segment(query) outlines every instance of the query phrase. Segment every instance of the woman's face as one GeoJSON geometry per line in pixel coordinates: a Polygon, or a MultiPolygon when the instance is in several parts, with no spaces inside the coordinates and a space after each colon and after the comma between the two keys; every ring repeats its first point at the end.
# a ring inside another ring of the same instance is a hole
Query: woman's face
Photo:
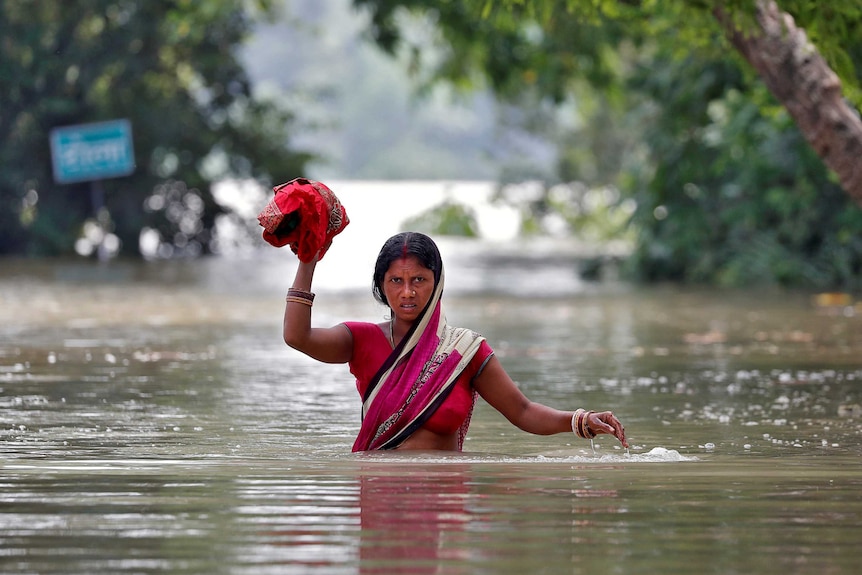
{"type": "Polygon", "coordinates": [[[415,321],[433,294],[434,288],[434,272],[423,265],[416,256],[410,255],[397,259],[390,265],[383,278],[383,291],[389,305],[397,319],[410,322],[415,321]]]}

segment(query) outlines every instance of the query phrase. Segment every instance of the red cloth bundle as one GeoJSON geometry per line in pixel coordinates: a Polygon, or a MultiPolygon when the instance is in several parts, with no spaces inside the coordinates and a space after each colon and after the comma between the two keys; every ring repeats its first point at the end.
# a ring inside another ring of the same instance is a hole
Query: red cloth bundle
{"type": "Polygon", "coordinates": [[[275,195],[258,216],[258,220],[263,229],[263,239],[275,247],[289,246],[302,262],[309,263],[319,251],[319,260],[324,256],[326,245],[350,223],[345,209],[333,192],[322,183],[302,178],[298,178],[273,188],[275,195]]]}

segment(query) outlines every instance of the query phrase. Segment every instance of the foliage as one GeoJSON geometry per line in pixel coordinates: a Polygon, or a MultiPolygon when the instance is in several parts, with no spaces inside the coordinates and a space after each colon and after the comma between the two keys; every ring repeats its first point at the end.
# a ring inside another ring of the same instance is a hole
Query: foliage
{"type": "Polygon", "coordinates": [[[692,58],[680,63],[656,59],[634,76],[635,86],[650,99],[644,102],[645,135],[654,172],[643,175],[642,185],[634,184],[637,209],[632,220],[638,237],[636,254],[630,263],[637,276],[649,280],[667,280],[738,285],[771,283],[820,289],[862,289],[862,210],[837,185],[786,114],[759,85],[750,85],[732,64],[692,58]],[[656,67],[668,73],[654,74],[656,67]]]}
{"type": "MultiPolygon", "coordinates": [[[[621,2],[617,0],[353,0],[354,5],[371,13],[371,35],[385,49],[393,53],[404,47],[420,59],[422,51],[404,33],[406,14],[423,14],[431,25],[438,29],[441,41],[450,48],[449,57],[438,62],[436,77],[464,84],[474,83],[479,75],[487,79],[498,93],[518,93],[531,87],[558,100],[563,99],[573,79],[586,79],[593,85],[611,89],[615,77],[613,65],[607,61],[621,44],[665,43],[681,56],[693,50],[711,50],[714,55],[728,56],[729,48],[713,15],[714,10],[721,9],[731,14],[742,28],[752,28],[755,2],[748,0],[688,0],[621,2]]],[[[857,107],[862,106],[862,61],[853,56],[861,40],[859,34],[862,17],[862,0],[825,3],[819,0],[778,0],[779,7],[791,15],[842,80],[845,93],[857,107]]]]}
{"type": "Polygon", "coordinates": [[[495,200],[520,209],[522,235],[570,237],[596,245],[608,242],[628,243],[632,238],[628,223],[634,209],[634,202],[624,198],[615,187],[591,188],[581,183],[561,183],[550,186],[538,181],[502,186],[495,195],[495,200]]]}
{"type": "MultiPolygon", "coordinates": [[[[561,126],[553,112],[531,126],[558,145],[557,173],[544,175],[539,196],[522,204],[529,208],[526,223],[538,229],[550,211],[574,224],[578,201],[550,202],[551,190],[560,182],[584,182],[588,188],[614,187],[637,200],[629,231],[637,236],[637,249],[630,268],[641,279],[710,282],[732,285],[775,282],[784,285],[860,289],[862,213],[839,188],[782,109],[778,107],[739,56],[732,52],[712,12],[722,8],[743,28],[753,26],[753,1],[679,0],[668,2],[617,2],[610,0],[434,0],[430,1],[354,0],[372,11],[375,38],[392,51],[407,40],[399,34],[407,13],[423,12],[453,49],[432,75],[468,85],[480,76],[509,101],[540,110],[544,99],[569,108],[574,100],[582,122],[561,126]]],[[[831,4],[828,10],[814,0],[779,0],[780,7],[793,15],[841,78],[846,96],[860,106],[862,0],[831,4]]]]}
{"type": "MultiPolygon", "coordinates": [[[[289,128],[295,120],[291,111],[252,98],[250,83],[237,58],[237,50],[252,26],[254,14],[245,0],[214,0],[203,2],[184,0],[7,0],[0,11],[0,150],[0,253],[37,255],[69,253],[86,220],[94,218],[89,183],[62,185],[53,183],[48,141],[51,128],[118,118],[131,119],[137,170],[130,177],[102,181],[106,210],[98,215],[101,222],[112,227],[127,252],[137,250],[139,231],[149,227],[169,249],[162,252],[195,254],[208,249],[213,222],[221,210],[208,189],[214,179],[228,175],[256,178],[267,183],[271,174],[298,174],[309,156],[288,150],[289,128]]],[[[258,2],[258,9],[268,10],[268,2],[258,2]]]]}
{"type": "Polygon", "coordinates": [[[370,33],[379,45],[392,54],[406,52],[412,56],[411,70],[418,72],[431,70],[427,83],[443,79],[469,89],[485,79],[496,93],[516,100],[528,88],[559,101],[565,99],[568,83],[575,77],[585,78],[593,84],[610,88],[614,73],[612,62],[606,60],[614,54],[606,48],[619,40],[618,29],[612,21],[605,20],[602,27],[598,22],[569,18],[548,19],[542,23],[526,18],[530,12],[525,6],[515,5],[499,8],[493,3],[464,0],[354,0],[354,5],[368,10],[371,18],[370,33]],[[415,42],[404,30],[416,27],[431,28],[436,32],[437,50],[429,52],[427,46],[415,42]],[[435,59],[422,58],[430,53],[435,54],[435,59]]]}
{"type": "Polygon", "coordinates": [[[450,199],[448,199],[431,209],[413,218],[409,219],[402,224],[403,229],[421,232],[431,235],[442,235],[466,237],[478,237],[478,225],[474,211],[470,208],[450,199]]]}

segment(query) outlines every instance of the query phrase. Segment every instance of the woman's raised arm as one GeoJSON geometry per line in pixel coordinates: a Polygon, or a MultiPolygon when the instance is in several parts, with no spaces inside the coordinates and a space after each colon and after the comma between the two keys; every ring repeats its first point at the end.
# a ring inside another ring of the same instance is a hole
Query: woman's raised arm
{"type": "Polygon", "coordinates": [[[311,313],[314,295],[311,291],[313,275],[316,265],[316,259],[308,264],[300,261],[293,284],[287,295],[283,323],[283,338],[287,345],[319,361],[327,363],[347,363],[351,358],[353,345],[351,332],[345,325],[339,325],[329,328],[311,328],[311,313]]]}

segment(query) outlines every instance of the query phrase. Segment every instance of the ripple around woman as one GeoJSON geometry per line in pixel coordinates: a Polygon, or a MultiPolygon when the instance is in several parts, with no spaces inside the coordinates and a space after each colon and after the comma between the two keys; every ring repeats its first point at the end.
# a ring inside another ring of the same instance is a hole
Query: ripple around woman
{"type": "MultiPolygon", "coordinates": [[[[311,291],[313,275],[320,256],[299,264],[293,285],[287,294],[283,328],[284,341],[291,347],[321,362],[348,364],[362,399],[362,424],[352,451],[387,449],[436,450],[461,451],[477,395],[481,397],[519,428],[533,434],[546,435],[570,432],[588,440],[598,434],[611,434],[628,448],[623,425],[610,411],[562,411],[531,401],[519,390],[483,337],[471,330],[447,325],[440,301],[444,286],[444,270],[439,250],[431,238],[421,233],[407,232],[388,238],[379,253],[374,270],[372,291],[375,298],[390,309],[390,321],[374,323],[348,321],[329,328],[311,328],[311,313],[314,295],[311,291]]],[[[331,240],[319,253],[325,253],[331,240]]]]}

